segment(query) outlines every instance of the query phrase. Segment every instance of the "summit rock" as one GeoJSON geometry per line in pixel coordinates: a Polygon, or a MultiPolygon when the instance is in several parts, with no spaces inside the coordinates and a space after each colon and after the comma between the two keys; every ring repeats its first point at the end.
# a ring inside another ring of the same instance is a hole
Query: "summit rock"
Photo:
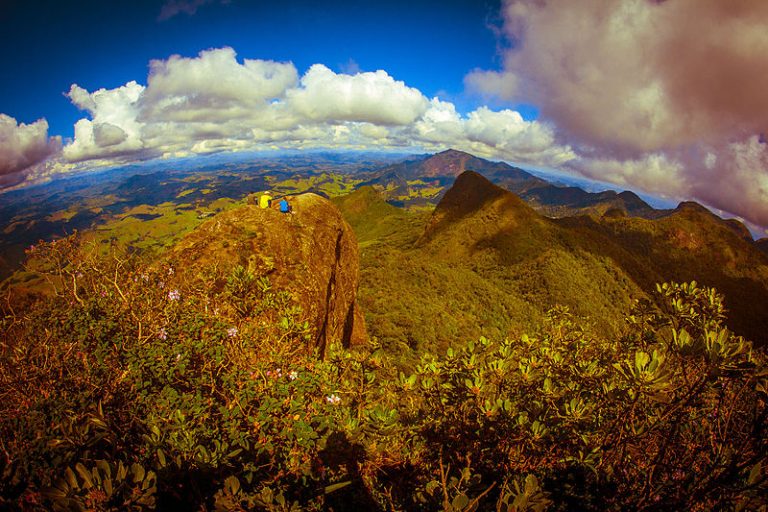
{"type": "Polygon", "coordinates": [[[365,321],[356,301],[359,276],[359,258],[357,241],[353,230],[330,201],[312,192],[288,198],[293,212],[286,214],[279,212],[275,201],[272,208],[262,209],[254,205],[247,205],[218,214],[182,239],[172,250],[173,258],[187,266],[214,262],[226,266],[242,265],[248,268],[258,268],[262,274],[266,274],[274,288],[289,292],[301,307],[304,318],[310,323],[316,348],[322,357],[329,342],[339,341],[345,346],[360,344],[366,340],[365,321]]]}

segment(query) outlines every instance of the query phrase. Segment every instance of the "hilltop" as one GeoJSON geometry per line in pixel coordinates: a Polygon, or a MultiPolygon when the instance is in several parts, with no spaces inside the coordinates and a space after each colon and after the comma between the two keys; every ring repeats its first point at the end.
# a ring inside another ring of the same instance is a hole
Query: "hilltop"
{"type": "Polygon", "coordinates": [[[229,268],[240,266],[253,275],[267,277],[271,285],[290,294],[309,323],[314,337],[313,343],[322,356],[330,341],[339,341],[346,346],[364,343],[366,338],[364,318],[356,302],[359,270],[358,244],[354,233],[335,207],[327,200],[315,194],[306,193],[288,198],[293,212],[286,214],[279,212],[276,204],[271,208],[262,209],[254,205],[247,205],[218,214],[187,235],[171,249],[167,257],[178,269],[197,269],[214,264],[229,268]]]}

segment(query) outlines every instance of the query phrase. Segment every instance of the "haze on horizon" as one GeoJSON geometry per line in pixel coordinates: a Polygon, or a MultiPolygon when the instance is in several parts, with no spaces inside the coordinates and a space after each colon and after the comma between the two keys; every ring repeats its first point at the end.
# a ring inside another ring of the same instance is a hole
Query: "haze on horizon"
{"type": "Polygon", "coordinates": [[[52,179],[63,173],[145,161],[223,152],[313,148],[434,152],[450,148],[519,165],[556,170],[671,199],[692,199],[765,228],[768,224],[768,147],[764,133],[768,118],[768,3],[758,0],[649,0],[505,1],[399,2],[374,5],[357,1],[333,1],[321,8],[301,0],[275,6],[240,0],[169,0],[123,4],[89,1],[74,7],[52,2],[11,2],[0,11],[3,28],[3,66],[14,79],[0,84],[0,186],[6,190],[52,179]]]}

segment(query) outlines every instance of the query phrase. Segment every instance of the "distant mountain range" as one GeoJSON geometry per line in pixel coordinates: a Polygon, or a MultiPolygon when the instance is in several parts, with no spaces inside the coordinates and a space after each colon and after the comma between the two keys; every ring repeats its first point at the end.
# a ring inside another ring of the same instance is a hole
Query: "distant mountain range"
{"type": "MultiPolygon", "coordinates": [[[[589,192],[574,186],[557,186],[524,170],[502,162],[493,162],[459,151],[451,149],[443,152],[390,165],[373,173],[374,177],[361,184],[373,186],[383,192],[384,196],[390,203],[402,206],[418,204],[436,204],[456,177],[468,170],[477,172],[493,183],[519,196],[540,214],[550,217],[565,217],[588,214],[601,216],[607,214],[612,216],[623,215],[648,219],[656,219],[670,215],[683,208],[695,208],[709,212],[706,208],[694,202],[682,202],[676,209],[655,209],[632,191],[617,192],[610,190],[598,192],[589,192]],[[429,196],[420,192],[425,188],[441,190],[429,196]]],[[[748,229],[738,220],[730,219],[722,221],[744,239],[753,239],[748,229]]]]}
{"type": "MultiPolygon", "coordinates": [[[[329,197],[339,196],[354,190],[372,187],[380,198],[393,206],[430,211],[439,203],[457,178],[466,171],[475,171],[498,186],[516,195],[537,213],[546,217],[563,219],[587,215],[596,226],[636,225],[641,220],[658,220],[678,216],[682,212],[694,212],[709,225],[718,224],[765,254],[768,250],[768,240],[753,241],[747,228],[737,220],[723,220],[695,203],[681,203],[676,209],[656,210],[633,192],[589,192],[577,187],[558,186],[519,168],[500,162],[492,162],[457,150],[448,150],[437,154],[400,158],[391,155],[303,153],[228,162],[225,158],[203,159],[196,162],[164,163],[156,169],[148,165],[82,175],[0,195],[0,279],[9,276],[23,261],[25,248],[41,239],[47,240],[63,236],[75,230],[88,231],[97,228],[102,237],[145,247],[170,241],[214,213],[243,202],[248,194],[269,188],[279,195],[311,191],[329,197]],[[133,233],[123,238],[124,224],[131,224],[133,233]]],[[[388,221],[372,221],[380,232],[388,221]]],[[[590,224],[586,218],[577,223],[590,224]]]]}

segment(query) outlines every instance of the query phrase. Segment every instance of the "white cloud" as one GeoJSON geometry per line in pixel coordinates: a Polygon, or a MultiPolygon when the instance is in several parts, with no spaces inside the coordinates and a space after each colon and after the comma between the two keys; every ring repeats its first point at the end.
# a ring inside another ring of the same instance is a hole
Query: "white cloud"
{"type": "Polygon", "coordinates": [[[409,139],[420,143],[430,150],[439,150],[448,146],[473,153],[480,156],[503,159],[525,164],[545,166],[556,166],[571,160],[576,157],[570,147],[556,143],[552,127],[537,121],[525,121],[519,112],[508,110],[494,111],[486,107],[481,107],[464,116],[459,114],[452,103],[433,99],[427,112],[413,125],[408,134],[409,139]]]}
{"type": "Polygon", "coordinates": [[[18,123],[16,119],[4,114],[0,114],[0,187],[6,187],[14,185],[24,180],[29,171],[59,151],[61,147],[61,137],[48,137],[48,123],[44,118],[30,124],[18,123]]]}
{"type": "Polygon", "coordinates": [[[127,134],[121,127],[108,123],[100,123],[93,126],[93,135],[95,144],[100,147],[104,148],[117,145],[127,140],[127,134]]]}
{"type": "Polygon", "coordinates": [[[764,225],[768,220],[768,191],[764,185],[768,161],[755,134],[763,132],[768,124],[768,36],[768,2],[757,0],[726,2],[719,0],[576,0],[565,2],[546,2],[534,0],[504,0],[504,34],[513,44],[503,52],[503,67],[499,70],[474,70],[465,77],[466,87],[486,97],[491,96],[514,103],[525,102],[537,105],[543,118],[555,123],[559,138],[567,138],[580,156],[570,162],[568,168],[591,177],[660,194],[694,198],[764,225]]]}
{"type": "Polygon", "coordinates": [[[75,84],[71,86],[68,96],[75,106],[88,112],[92,119],[79,119],[75,125],[75,137],[73,142],[64,147],[63,154],[68,162],[77,162],[99,158],[105,158],[138,153],[144,148],[141,131],[142,125],[137,121],[138,111],[137,103],[145,88],[136,82],[132,81],[123,86],[108,90],[103,88],[91,93],[75,84]]]}
{"type": "Polygon", "coordinates": [[[418,90],[396,80],[381,70],[374,72],[336,73],[321,64],[312,65],[301,78],[293,64],[246,59],[239,63],[232,48],[205,50],[192,59],[175,55],[165,60],[152,61],[146,87],[134,81],[112,90],[101,89],[91,93],[76,85],[72,86],[68,95],[72,102],[91,116],[75,123],[75,140],[63,149],[66,162],[116,163],[155,157],[169,157],[219,151],[259,150],[276,146],[290,148],[320,147],[365,149],[414,148],[437,150],[454,147],[486,156],[554,166],[573,157],[570,148],[557,145],[551,128],[535,121],[526,121],[517,113],[507,109],[498,113],[483,107],[463,117],[453,104],[436,98],[429,100],[418,90]]]}
{"type": "Polygon", "coordinates": [[[287,104],[299,114],[314,121],[361,121],[389,125],[404,125],[412,123],[427,110],[429,103],[419,90],[406,86],[402,81],[396,81],[384,71],[358,73],[354,75],[336,74],[324,65],[314,64],[301,79],[300,87],[287,91],[287,104]]]}
{"type": "MultiPolygon", "coordinates": [[[[717,154],[716,159],[710,159],[712,167],[700,166],[695,173],[690,173],[691,194],[712,206],[741,216],[754,223],[763,226],[768,226],[768,145],[760,142],[759,136],[753,136],[744,140],[725,144],[715,148],[710,146],[704,159],[708,159],[710,155],[717,154]]],[[[692,160],[688,165],[692,168],[698,163],[692,160]]]]}
{"type": "Polygon", "coordinates": [[[476,69],[469,73],[465,78],[465,86],[469,89],[483,94],[487,96],[492,96],[507,100],[513,100],[518,93],[519,85],[517,78],[514,74],[501,72],[476,69]]]}
{"type": "Polygon", "coordinates": [[[504,68],[500,71],[475,70],[466,77],[466,84],[478,91],[505,99],[533,102],[573,138],[623,152],[649,152],[691,143],[720,141],[725,137],[738,137],[763,130],[768,120],[768,74],[763,71],[768,63],[768,34],[765,23],[768,18],[768,3],[758,0],[742,0],[737,8],[718,0],[680,0],[661,2],[642,0],[578,0],[566,2],[539,2],[531,0],[506,0],[504,4],[505,34],[515,45],[504,53],[504,68]]]}
{"type": "Polygon", "coordinates": [[[691,188],[684,175],[684,167],[682,163],[662,153],[654,153],[635,159],[618,159],[602,157],[583,157],[573,161],[569,169],[593,179],[610,182],[628,188],[632,188],[666,197],[687,197],[691,192],[691,188]]]}
{"type": "Polygon", "coordinates": [[[467,123],[467,134],[470,139],[495,147],[505,147],[511,144],[516,150],[534,154],[549,148],[554,144],[554,136],[552,132],[539,122],[529,122],[524,120],[519,112],[508,110],[504,110],[497,112],[492,111],[486,107],[482,107],[470,113],[467,123]]]}
{"type": "Polygon", "coordinates": [[[147,121],[210,122],[251,117],[254,109],[264,108],[270,100],[282,97],[285,92],[296,84],[298,77],[295,67],[290,63],[246,59],[240,65],[232,48],[223,48],[201,52],[197,58],[187,58],[175,55],[166,60],[151,60],[147,89],[141,97],[141,119],[147,121]]]}
{"type": "Polygon", "coordinates": [[[449,145],[463,138],[464,127],[461,117],[457,112],[455,107],[452,103],[443,101],[436,98],[431,101],[430,107],[414,125],[413,130],[416,138],[427,143],[445,144],[449,145]]]}

